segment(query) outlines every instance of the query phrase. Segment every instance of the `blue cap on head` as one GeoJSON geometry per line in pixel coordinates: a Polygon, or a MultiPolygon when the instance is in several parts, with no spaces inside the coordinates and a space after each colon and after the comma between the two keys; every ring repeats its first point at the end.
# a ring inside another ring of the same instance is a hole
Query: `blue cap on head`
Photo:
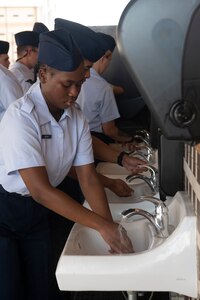
{"type": "Polygon", "coordinates": [[[39,43],[39,33],[34,31],[23,31],[21,32],[17,32],[19,33],[15,34],[15,39],[17,46],[32,46],[37,48],[39,43]]]}
{"type": "Polygon", "coordinates": [[[43,33],[40,34],[39,41],[40,41],[39,46],[38,61],[60,71],[70,72],[76,70],[80,64],[83,60],[82,56],[77,46],[69,32],[63,29],[55,30],[43,33]]]}
{"type": "Polygon", "coordinates": [[[94,31],[88,27],[78,23],[59,18],[55,18],[55,29],[63,29],[61,28],[68,30],[73,37],[79,48],[84,58],[92,62],[96,62],[98,60],[104,55],[107,50],[107,45],[105,42],[105,40],[94,31]]]}
{"type": "Polygon", "coordinates": [[[50,30],[46,27],[47,26],[40,22],[35,22],[33,27],[33,31],[36,32],[38,32],[39,34],[42,33],[47,32],[50,30]]]}
{"type": "Polygon", "coordinates": [[[110,35],[100,32],[96,33],[101,36],[105,41],[107,44],[107,50],[110,50],[112,52],[114,51],[116,44],[115,39],[110,35]]]}
{"type": "Polygon", "coordinates": [[[0,54],[7,54],[9,49],[9,43],[6,41],[4,41],[0,40],[0,54]]]}

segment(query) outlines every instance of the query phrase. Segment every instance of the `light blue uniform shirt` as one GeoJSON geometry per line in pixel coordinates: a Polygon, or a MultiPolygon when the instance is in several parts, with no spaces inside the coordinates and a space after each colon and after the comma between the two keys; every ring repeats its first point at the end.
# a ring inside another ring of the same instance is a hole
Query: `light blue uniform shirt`
{"type": "Polygon", "coordinates": [[[94,162],[92,147],[91,137],[88,124],[81,111],[74,107],[71,107],[65,110],[58,123],[50,113],[41,92],[39,84],[37,83],[31,87],[26,95],[9,106],[0,125],[0,183],[7,192],[15,192],[24,195],[28,195],[29,193],[18,171],[20,169],[41,166],[45,166],[47,171],[50,182],[55,187],[60,184],[65,177],[72,166],[78,166],[88,164],[94,162]]]}
{"type": "Polygon", "coordinates": [[[10,70],[9,70],[5,67],[1,65],[0,66],[0,120],[1,120],[5,112],[10,104],[17,99],[23,96],[23,92],[21,87],[17,79],[10,70]]]}
{"type": "Polygon", "coordinates": [[[23,90],[24,94],[28,91],[32,84],[32,83],[26,81],[29,80],[34,80],[34,68],[30,69],[26,66],[23,64],[19,62],[15,62],[11,67],[10,70],[16,77],[18,80],[23,90]]]}
{"type": "Polygon", "coordinates": [[[120,117],[120,116],[112,88],[108,82],[103,78],[91,67],[90,73],[90,77],[82,84],[81,91],[78,97],[77,102],[80,106],[82,110],[88,121],[91,131],[99,132],[103,132],[102,128],[102,124],[116,119],[120,117]]]}

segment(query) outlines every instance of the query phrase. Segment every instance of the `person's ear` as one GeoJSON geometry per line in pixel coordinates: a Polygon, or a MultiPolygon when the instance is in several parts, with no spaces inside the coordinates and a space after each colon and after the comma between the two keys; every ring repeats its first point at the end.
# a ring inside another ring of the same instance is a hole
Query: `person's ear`
{"type": "Polygon", "coordinates": [[[26,51],[26,56],[30,56],[32,51],[32,49],[31,48],[27,48],[26,51]]]}
{"type": "Polygon", "coordinates": [[[38,72],[39,80],[40,78],[41,83],[46,83],[47,79],[47,68],[44,66],[40,68],[38,72]]]}

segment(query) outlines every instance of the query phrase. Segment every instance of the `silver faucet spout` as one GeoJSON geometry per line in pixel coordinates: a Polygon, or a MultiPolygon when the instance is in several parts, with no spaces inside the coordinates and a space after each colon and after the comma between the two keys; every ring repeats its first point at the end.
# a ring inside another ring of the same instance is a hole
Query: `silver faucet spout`
{"type": "Polygon", "coordinates": [[[153,179],[141,174],[136,174],[138,175],[129,175],[130,177],[127,176],[126,179],[126,181],[130,183],[131,182],[136,179],[140,179],[146,182],[150,188],[153,193],[157,193],[158,191],[157,187],[155,185],[153,180],[151,180],[153,179]]]}
{"type": "Polygon", "coordinates": [[[157,179],[158,175],[158,170],[154,167],[150,165],[145,165],[141,166],[144,167],[148,169],[150,173],[150,176],[154,178],[152,179],[157,179]]]}
{"type": "MultiPolygon", "coordinates": [[[[149,155],[150,154],[152,155],[153,154],[153,149],[152,148],[146,145],[142,146],[141,150],[145,150],[146,153],[144,154],[149,155]]],[[[144,151],[143,152],[144,152],[144,151]]]]}
{"type": "Polygon", "coordinates": [[[150,133],[148,131],[144,130],[138,130],[137,129],[136,134],[142,136],[149,142],[150,142],[150,133]]]}
{"type": "Polygon", "coordinates": [[[147,162],[150,160],[151,155],[147,155],[142,152],[138,151],[134,151],[130,153],[129,152],[129,156],[133,157],[137,156],[138,158],[138,156],[143,157],[141,158],[147,162]]]}
{"type": "Polygon", "coordinates": [[[122,213],[123,219],[127,220],[128,219],[136,215],[140,215],[148,219],[153,226],[156,232],[156,235],[163,238],[162,232],[161,232],[159,227],[155,220],[155,217],[150,213],[142,209],[134,208],[132,209],[128,209],[123,211],[122,213]]]}
{"type": "Polygon", "coordinates": [[[141,135],[136,134],[134,137],[135,141],[139,143],[144,143],[146,146],[151,147],[149,140],[144,137],[141,135]]]}
{"type": "Polygon", "coordinates": [[[142,165],[142,167],[149,169],[150,175],[149,177],[145,175],[141,174],[137,174],[135,175],[131,174],[127,176],[126,177],[126,181],[130,183],[131,182],[136,179],[140,179],[146,182],[154,194],[158,192],[158,173],[157,169],[152,166],[148,165],[142,165]]]}
{"type": "Polygon", "coordinates": [[[169,232],[168,229],[169,223],[168,208],[165,203],[158,198],[150,196],[141,196],[140,199],[146,201],[153,202],[151,203],[155,204],[155,219],[157,224],[162,232],[163,236],[165,237],[169,236],[169,232]]]}
{"type": "Polygon", "coordinates": [[[128,209],[123,211],[122,213],[123,219],[125,219],[126,220],[135,215],[140,215],[148,219],[152,225],[153,225],[155,230],[158,237],[166,238],[169,236],[168,227],[168,218],[166,218],[166,223],[165,221],[163,222],[164,219],[161,213],[157,214],[157,210],[155,214],[156,215],[153,215],[147,211],[146,211],[142,209],[135,208],[133,209],[128,209]]]}

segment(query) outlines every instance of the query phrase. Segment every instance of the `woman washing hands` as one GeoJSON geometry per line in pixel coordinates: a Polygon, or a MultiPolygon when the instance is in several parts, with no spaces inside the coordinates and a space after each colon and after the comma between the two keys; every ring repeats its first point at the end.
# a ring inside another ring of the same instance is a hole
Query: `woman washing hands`
{"type": "Polygon", "coordinates": [[[40,64],[39,72],[40,82],[35,84],[24,96],[11,104],[0,123],[0,136],[1,140],[0,151],[1,156],[0,167],[0,251],[1,279],[0,288],[1,300],[16,299],[21,292],[22,286],[25,294],[25,299],[48,299],[49,279],[54,275],[55,269],[48,273],[49,267],[50,235],[47,216],[48,212],[52,211],[62,217],[79,223],[97,230],[115,253],[129,253],[134,251],[132,245],[124,229],[122,233],[123,237],[122,241],[118,228],[118,224],[113,222],[104,190],[98,178],[93,162],[92,143],[88,125],[80,110],[76,109],[74,105],[84,79],[84,70],[82,58],[73,40],[68,32],[64,30],[56,30],[40,34],[39,58],[40,64]],[[78,203],[71,197],[57,188],[68,173],[72,165],[75,167],[79,182],[84,196],[88,201],[92,210],[87,209],[78,203]]]}

